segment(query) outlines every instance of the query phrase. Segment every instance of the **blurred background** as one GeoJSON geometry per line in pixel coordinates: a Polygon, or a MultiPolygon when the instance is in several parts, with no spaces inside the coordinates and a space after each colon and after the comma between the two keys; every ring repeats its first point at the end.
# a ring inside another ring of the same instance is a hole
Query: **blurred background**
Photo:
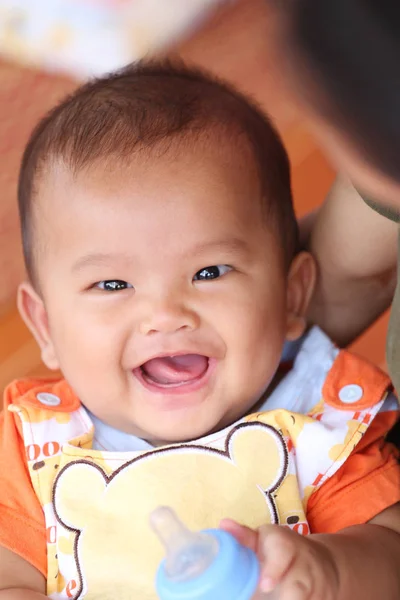
{"type": "MultiPolygon", "coordinates": [[[[130,0],[85,0],[84,4],[102,8],[102,19],[108,18],[111,10],[135,4],[147,7],[132,20],[137,23],[140,18],[145,25],[141,32],[124,29],[123,45],[116,33],[121,24],[115,20],[101,39],[111,41],[118,39],[118,53],[111,55],[106,44],[101,45],[87,34],[81,16],[79,41],[70,52],[71,32],[61,25],[47,37],[24,20],[24,5],[34,6],[36,17],[41,9],[46,16],[47,6],[56,6],[58,0],[0,0],[0,270],[2,284],[0,288],[0,393],[8,382],[17,377],[46,374],[34,341],[18,316],[15,306],[15,296],[18,283],[24,275],[16,203],[16,183],[20,157],[29,133],[39,118],[65,94],[73,90],[82,78],[101,69],[101,55],[108,58],[107,68],[142,54],[154,47],[155,35],[160,42],[157,51],[180,57],[190,64],[199,65],[235,84],[239,89],[253,97],[273,118],[285,141],[292,162],[293,190],[297,212],[300,217],[322,202],[335,176],[334,171],[308,131],[304,117],[294,103],[274,64],[272,48],[270,43],[272,22],[266,0],[241,0],[223,2],[212,0],[160,0],[169,9],[166,14],[157,13],[157,19],[152,21],[158,0],[147,0],[135,3],[130,0]],[[86,37],[95,60],[90,65],[81,60],[86,37]],[[179,41],[165,49],[171,35],[179,34],[179,41]],[[31,37],[31,46],[24,45],[27,30],[31,37]],[[199,5],[204,5],[207,10],[198,15],[199,5]],[[41,43],[33,45],[34,36],[41,43]],[[10,4],[17,9],[10,13],[10,4]],[[35,65],[26,63],[33,58],[35,65]]],[[[388,316],[384,316],[353,345],[357,352],[384,367],[384,348],[388,316]]],[[[60,0],[61,4],[78,7],[77,0],[60,0]]]]}

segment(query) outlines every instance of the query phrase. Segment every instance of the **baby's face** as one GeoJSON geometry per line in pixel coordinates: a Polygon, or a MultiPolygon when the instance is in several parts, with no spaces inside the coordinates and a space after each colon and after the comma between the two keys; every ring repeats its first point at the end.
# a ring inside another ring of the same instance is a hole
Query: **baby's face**
{"type": "MultiPolygon", "coordinates": [[[[101,419],[118,428],[157,443],[190,440],[227,425],[248,411],[263,393],[275,373],[290,323],[287,308],[289,288],[277,229],[262,212],[260,189],[254,167],[233,151],[210,150],[134,162],[129,168],[93,170],[74,178],[66,169],[58,168],[40,187],[34,231],[40,247],[37,260],[43,312],[39,301],[33,321],[45,361],[51,368],[59,368],[84,405],[101,419]]],[[[21,303],[25,307],[27,292],[24,288],[21,303]]]]}

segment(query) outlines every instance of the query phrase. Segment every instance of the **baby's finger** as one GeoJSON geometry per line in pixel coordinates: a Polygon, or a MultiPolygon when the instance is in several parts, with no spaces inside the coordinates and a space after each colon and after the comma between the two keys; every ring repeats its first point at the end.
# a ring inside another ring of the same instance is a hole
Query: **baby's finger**
{"type": "Polygon", "coordinates": [[[240,524],[233,520],[229,519],[223,519],[220,523],[220,527],[235,537],[236,540],[241,544],[249,548],[255,552],[257,551],[258,539],[258,532],[240,524]]]}
{"type": "Polygon", "coordinates": [[[263,526],[259,531],[259,547],[258,551],[261,558],[262,564],[260,583],[261,590],[265,592],[269,592],[280,582],[291,567],[296,558],[298,546],[297,534],[276,525],[263,526]]]}

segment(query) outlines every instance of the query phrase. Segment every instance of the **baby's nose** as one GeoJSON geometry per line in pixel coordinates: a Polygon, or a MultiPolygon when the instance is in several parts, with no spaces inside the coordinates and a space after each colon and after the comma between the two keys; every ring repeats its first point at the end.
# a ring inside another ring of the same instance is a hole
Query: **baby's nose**
{"type": "Polygon", "coordinates": [[[158,333],[168,334],[183,330],[193,331],[199,327],[200,319],[197,313],[181,299],[177,298],[158,298],[154,301],[147,301],[146,308],[143,312],[143,316],[140,320],[139,327],[140,332],[144,335],[148,335],[158,333]]]}

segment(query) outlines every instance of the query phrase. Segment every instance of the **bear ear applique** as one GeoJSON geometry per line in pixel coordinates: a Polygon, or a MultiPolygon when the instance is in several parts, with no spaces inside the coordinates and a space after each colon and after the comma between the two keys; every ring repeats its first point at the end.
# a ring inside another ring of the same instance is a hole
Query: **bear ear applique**
{"type": "Polygon", "coordinates": [[[288,451],[282,436],[271,426],[259,423],[243,423],[234,428],[228,441],[228,448],[229,454],[234,463],[245,473],[250,483],[259,487],[265,491],[271,493],[278,488],[286,477],[288,466],[288,451]]]}
{"type": "Polygon", "coordinates": [[[56,515],[59,521],[70,530],[81,530],[89,524],[92,520],[96,518],[97,512],[96,507],[102,500],[107,483],[106,474],[98,467],[85,461],[69,463],[58,475],[55,482],[53,496],[53,502],[56,515]]]}

